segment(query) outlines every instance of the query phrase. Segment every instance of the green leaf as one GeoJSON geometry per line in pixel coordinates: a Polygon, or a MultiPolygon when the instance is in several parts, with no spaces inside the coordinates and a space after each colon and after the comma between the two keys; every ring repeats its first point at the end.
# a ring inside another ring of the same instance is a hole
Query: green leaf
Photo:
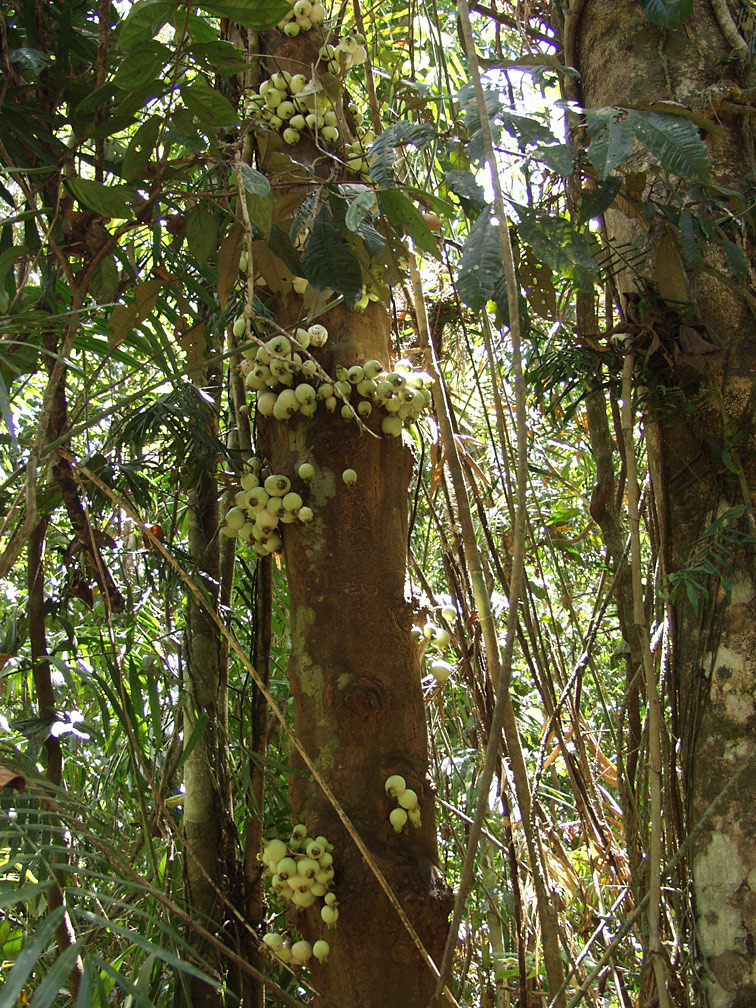
{"type": "Polygon", "coordinates": [[[748,261],[742,248],[738,245],[732,242],[723,239],[720,244],[725,253],[730,269],[739,281],[745,281],[748,269],[748,261]]]}
{"type": "Polygon", "coordinates": [[[121,162],[120,173],[122,177],[129,181],[135,181],[142,178],[155,146],[160,130],[160,117],[152,116],[142,124],[134,135],[121,162]]]}
{"type": "Polygon", "coordinates": [[[202,81],[195,81],[193,84],[182,85],[180,92],[185,105],[201,123],[216,128],[225,128],[238,124],[239,120],[237,112],[225,97],[202,81]]]}
{"type": "Polygon", "coordinates": [[[145,86],[158,79],[163,66],[170,61],[172,55],[169,49],[161,43],[152,40],[131,48],[126,54],[113,78],[113,83],[122,90],[131,91],[135,88],[145,86]]]}
{"type": "Polygon", "coordinates": [[[539,215],[529,211],[524,207],[517,207],[521,218],[517,229],[522,241],[531,247],[536,258],[548,264],[557,274],[572,279],[581,290],[591,291],[598,272],[598,266],[592,258],[587,236],[577,231],[569,220],[555,215],[539,215]]]}
{"type": "Polygon", "coordinates": [[[204,267],[208,262],[211,254],[217,247],[218,228],[214,214],[200,206],[194,206],[186,216],[186,236],[190,252],[200,267],[204,267]]]}
{"type": "Polygon", "coordinates": [[[585,110],[588,132],[592,138],[587,151],[588,157],[601,180],[605,180],[613,169],[623,162],[630,152],[633,142],[633,128],[625,118],[618,119],[619,110],[611,108],[585,110]]]}
{"type": "Polygon", "coordinates": [[[246,62],[242,53],[229,43],[222,41],[213,41],[211,42],[197,42],[188,47],[187,51],[200,64],[210,71],[230,74],[242,72],[248,64],[246,62]]]}
{"type": "Polygon", "coordinates": [[[292,6],[286,0],[199,0],[197,6],[218,17],[225,18],[245,27],[260,31],[275,27],[292,6]]]}
{"type": "Polygon", "coordinates": [[[53,879],[43,882],[29,883],[14,889],[4,889],[0,890],[0,908],[16,905],[20,903],[35,900],[56,883],[53,879]]]}
{"type": "Polygon", "coordinates": [[[446,173],[445,180],[448,187],[460,200],[466,212],[471,215],[479,213],[486,204],[484,191],[471,172],[462,170],[454,170],[446,173]]]}
{"type": "Polygon", "coordinates": [[[328,206],[324,204],[316,216],[302,261],[304,274],[316,290],[333,289],[342,293],[347,304],[352,308],[362,296],[362,275],[359,263],[352,250],[339,231],[328,206]]]}
{"type": "Polygon", "coordinates": [[[700,181],[707,181],[709,164],[706,145],[699,135],[696,125],[686,118],[672,114],[632,110],[628,114],[627,121],[633,128],[636,138],[653,154],[658,158],[663,169],[682,178],[694,178],[700,181]]]}
{"type": "Polygon", "coordinates": [[[406,232],[420,249],[432,255],[438,255],[438,244],[436,238],[423,217],[421,212],[397,189],[389,189],[378,192],[378,199],[380,210],[399,233],[406,232]]]}
{"type": "Polygon", "coordinates": [[[5,979],[0,995],[0,1008],[15,1008],[18,996],[27,983],[29,977],[38,959],[45,951],[64,915],[64,907],[56,908],[45,917],[37,930],[28,935],[12,969],[5,979]]]}
{"type": "Polygon", "coordinates": [[[131,8],[127,16],[118,29],[117,39],[119,47],[123,50],[130,50],[143,43],[150,41],[173,16],[178,5],[178,0],[139,0],[131,8]]]}
{"type": "Polygon", "coordinates": [[[247,192],[246,197],[247,209],[251,221],[258,230],[260,232],[267,237],[269,234],[272,226],[274,211],[274,207],[273,198],[271,193],[261,197],[253,193],[247,192]]]}
{"type": "Polygon", "coordinates": [[[271,191],[270,184],[266,176],[245,163],[241,163],[241,174],[244,187],[247,192],[260,197],[264,197],[269,195],[271,191]]]}
{"type": "Polygon", "coordinates": [[[275,224],[271,229],[268,241],[268,245],[270,249],[288,268],[291,272],[293,276],[300,276],[302,268],[301,258],[297,250],[287,234],[275,224]]]}
{"type": "Polygon", "coordinates": [[[393,169],[396,148],[408,143],[421,148],[429,147],[436,135],[435,130],[427,124],[417,124],[400,121],[391,126],[373,141],[368,150],[367,157],[370,164],[370,177],[377,185],[390,188],[396,185],[393,169]]]}
{"type": "Polygon", "coordinates": [[[352,233],[357,233],[365,220],[371,218],[376,207],[376,198],[375,193],[371,190],[366,190],[358,195],[349,205],[348,209],[345,216],[345,225],[352,233]]]}
{"type": "Polygon", "coordinates": [[[29,1008],[49,1008],[57,998],[61,988],[66,987],[66,981],[79,955],[80,942],[76,942],[63,950],[45,976],[29,1004],[29,1008]]]}
{"type": "Polygon", "coordinates": [[[462,301],[475,311],[481,310],[494,296],[497,284],[503,272],[498,226],[492,219],[490,206],[486,206],[476,220],[464,245],[459,263],[456,284],[457,291],[462,301]]]}
{"type": "Polygon", "coordinates": [[[565,178],[570,177],[574,172],[576,150],[571,144],[555,144],[544,147],[539,147],[532,155],[535,159],[544,163],[553,171],[565,178]]]}
{"type": "Polygon", "coordinates": [[[578,222],[582,224],[594,218],[599,218],[612,203],[622,187],[622,176],[616,175],[602,181],[594,188],[584,191],[579,211],[578,222]]]}
{"type": "Polygon", "coordinates": [[[77,178],[75,179],[65,178],[65,184],[76,199],[80,204],[107,218],[128,219],[133,215],[131,209],[122,196],[111,187],[107,187],[94,180],[77,178]]]}
{"type": "Polygon", "coordinates": [[[693,7],[693,0],[639,0],[642,9],[649,21],[658,26],[670,29],[680,28],[685,23],[692,13],[693,7]]]}
{"type": "Polygon", "coordinates": [[[679,231],[681,247],[686,260],[689,266],[693,267],[701,264],[703,259],[697,242],[695,224],[693,217],[690,211],[686,209],[680,213],[679,222],[679,231]]]}

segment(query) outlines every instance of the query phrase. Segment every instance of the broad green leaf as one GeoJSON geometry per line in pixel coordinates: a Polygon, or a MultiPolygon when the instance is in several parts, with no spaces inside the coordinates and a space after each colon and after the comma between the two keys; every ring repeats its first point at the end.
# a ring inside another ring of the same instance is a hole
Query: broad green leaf
{"type": "Polygon", "coordinates": [[[732,242],[723,239],[719,244],[724,251],[730,268],[734,275],[740,282],[746,279],[748,268],[748,261],[742,248],[738,245],[732,242]]]}
{"type": "Polygon", "coordinates": [[[616,175],[602,181],[593,189],[584,190],[579,210],[578,222],[582,224],[594,218],[600,217],[613,202],[622,186],[622,176],[616,175]]]}
{"type": "Polygon", "coordinates": [[[241,163],[241,174],[244,187],[247,192],[260,197],[265,197],[269,195],[271,191],[270,184],[267,177],[246,163],[241,163]]]}
{"type": "Polygon", "coordinates": [[[628,114],[627,122],[633,127],[636,138],[653,154],[658,158],[663,169],[682,178],[694,178],[700,181],[707,181],[709,163],[706,145],[700,136],[696,125],[684,117],[663,113],[632,110],[628,114]]]}
{"type": "Polygon", "coordinates": [[[598,266],[592,257],[587,236],[577,231],[569,220],[556,215],[539,215],[522,207],[517,207],[521,219],[518,228],[519,236],[525,244],[530,245],[536,258],[548,264],[556,274],[570,278],[582,290],[591,291],[598,275],[598,266]]]}
{"type": "Polygon", "coordinates": [[[214,214],[201,206],[196,205],[188,213],[186,217],[186,236],[189,249],[200,268],[208,264],[211,253],[217,249],[217,224],[214,214]]]}
{"type": "Polygon", "coordinates": [[[130,50],[141,44],[152,40],[166,23],[171,20],[178,6],[178,0],[137,0],[118,29],[117,38],[119,47],[123,50],[130,50]]]}
{"type": "Polygon", "coordinates": [[[44,953],[64,915],[64,907],[57,907],[43,919],[39,927],[28,935],[12,969],[5,979],[0,994],[0,1008],[15,1008],[17,1000],[40,956],[44,953]]]}
{"type": "Polygon", "coordinates": [[[359,263],[352,250],[339,231],[328,206],[324,204],[316,216],[302,261],[304,274],[316,290],[333,289],[342,293],[347,304],[353,308],[362,295],[362,275],[359,263]]]}
{"type": "Polygon", "coordinates": [[[701,264],[703,260],[697,241],[695,224],[692,213],[687,209],[680,212],[679,223],[679,234],[681,247],[686,260],[689,266],[693,267],[701,264]]]}
{"type": "Polygon", "coordinates": [[[463,170],[454,170],[446,173],[445,180],[448,187],[461,201],[466,212],[470,214],[479,214],[485,204],[485,194],[482,186],[476,181],[475,177],[471,172],[463,170]]]}
{"type": "Polygon", "coordinates": [[[390,188],[396,185],[393,169],[396,148],[408,144],[422,148],[429,147],[436,135],[435,130],[427,124],[416,124],[403,121],[399,121],[388,128],[370,144],[367,154],[367,159],[370,165],[370,177],[377,185],[390,188]]]}
{"type": "Polygon", "coordinates": [[[246,192],[246,199],[247,207],[250,219],[259,232],[268,237],[272,226],[274,211],[273,195],[269,192],[264,196],[260,196],[252,192],[246,192]]]}
{"type": "Polygon", "coordinates": [[[406,232],[420,249],[432,255],[438,255],[438,244],[436,238],[426,222],[421,212],[397,189],[388,189],[378,193],[379,206],[381,211],[399,233],[406,232]]]}
{"type": "Polygon", "coordinates": [[[375,193],[371,190],[360,193],[350,204],[345,216],[345,225],[351,232],[356,233],[360,228],[363,222],[371,217],[376,208],[376,200],[375,193]]]}
{"type": "Polygon", "coordinates": [[[142,124],[134,135],[122,160],[120,170],[121,176],[129,181],[135,181],[142,178],[153,152],[160,130],[160,117],[152,116],[142,124]]]}
{"type": "Polygon", "coordinates": [[[490,206],[486,206],[476,220],[464,245],[459,263],[456,284],[457,291],[462,301],[475,311],[481,310],[494,296],[497,284],[502,275],[501,249],[497,223],[492,222],[490,206]]]}
{"type": "Polygon", "coordinates": [[[130,48],[123,59],[113,79],[114,84],[119,88],[129,91],[149,84],[158,78],[164,65],[170,61],[172,55],[168,47],[156,41],[152,40],[143,44],[130,48]]]}
{"type": "Polygon", "coordinates": [[[239,120],[237,113],[229,101],[216,90],[210,87],[202,81],[195,81],[194,83],[182,85],[180,92],[185,105],[200,122],[214,128],[224,128],[238,124],[239,120]]]}
{"type": "Polygon", "coordinates": [[[386,246],[387,242],[383,235],[367,221],[363,221],[358,230],[358,235],[362,240],[369,255],[372,258],[380,254],[386,246]]]}
{"type": "Polygon", "coordinates": [[[285,0],[199,0],[197,6],[218,17],[225,18],[245,27],[260,31],[275,27],[285,14],[290,10],[291,4],[285,0]]]}
{"type": "Polygon", "coordinates": [[[268,239],[268,245],[270,249],[288,268],[291,272],[293,276],[300,276],[302,268],[301,258],[297,250],[287,234],[275,224],[271,229],[268,239]]]}
{"type": "Polygon", "coordinates": [[[642,9],[649,21],[658,26],[670,29],[681,28],[693,12],[693,0],[639,0],[642,9]]]}
{"type": "Polygon", "coordinates": [[[229,43],[222,41],[215,41],[211,42],[197,42],[188,47],[188,53],[196,59],[199,64],[214,72],[229,73],[227,74],[242,72],[247,65],[242,53],[229,43]]]}
{"type": "Polygon", "coordinates": [[[610,108],[609,109],[585,110],[588,132],[591,139],[587,152],[590,161],[601,180],[605,180],[613,170],[625,160],[630,152],[633,142],[633,128],[625,118],[618,118],[619,110],[610,108]]]}
{"type": "Polygon", "coordinates": [[[121,195],[111,187],[107,187],[94,180],[78,178],[74,179],[66,178],[65,183],[73,195],[80,204],[107,218],[127,219],[132,216],[131,208],[121,195]]]}
{"type": "Polygon", "coordinates": [[[552,145],[538,148],[534,151],[532,156],[545,164],[556,173],[566,178],[570,177],[574,172],[576,149],[570,144],[554,144],[552,145]]]}

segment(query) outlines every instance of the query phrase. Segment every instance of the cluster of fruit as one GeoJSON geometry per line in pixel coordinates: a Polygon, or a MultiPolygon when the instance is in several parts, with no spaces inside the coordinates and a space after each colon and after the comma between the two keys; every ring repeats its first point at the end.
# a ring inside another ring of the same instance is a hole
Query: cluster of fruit
{"type": "MultiPolygon", "coordinates": [[[[239,538],[251,545],[259,556],[265,556],[282,549],[279,525],[298,521],[306,525],[313,520],[314,515],[312,509],[304,504],[301,494],[291,489],[291,481],[284,474],[272,474],[263,478],[260,459],[251,459],[248,463],[249,470],[241,476],[241,489],[236,493],[234,506],[226,514],[220,529],[221,534],[230,538],[239,538]]],[[[315,469],[310,463],[302,463],[298,469],[298,474],[304,485],[310,481],[315,469]]]]}
{"type": "MultiPolygon", "coordinates": [[[[426,646],[432,646],[442,652],[448,648],[451,642],[450,634],[444,627],[440,627],[429,621],[423,626],[413,626],[413,635],[417,642],[426,646]]],[[[430,659],[429,669],[434,678],[439,685],[445,685],[454,670],[452,664],[433,654],[430,659]]],[[[457,617],[456,609],[451,606],[445,606],[441,611],[442,618],[448,623],[453,624],[457,617]]]]}
{"type": "Polygon", "coordinates": [[[390,775],[385,782],[386,795],[397,800],[397,805],[389,815],[389,820],[395,832],[401,832],[408,820],[415,829],[421,827],[421,819],[417,793],[412,789],[407,787],[405,779],[400,775],[390,775]]]}

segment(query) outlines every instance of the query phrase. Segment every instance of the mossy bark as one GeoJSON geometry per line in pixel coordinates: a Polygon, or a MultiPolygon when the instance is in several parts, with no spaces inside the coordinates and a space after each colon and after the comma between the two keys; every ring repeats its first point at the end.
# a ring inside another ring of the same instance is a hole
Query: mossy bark
{"type": "MultiPolygon", "coordinates": [[[[646,388],[646,429],[665,574],[689,570],[702,546],[701,538],[727,509],[744,506],[744,514],[735,527],[742,544],[732,549],[729,594],[722,579],[710,577],[695,607],[682,588],[670,613],[670,687],[682,749],[681,764],[689,830],[695,827],[714,800],[719,804],[693,843],[690,859],[699,992],[710,1006],[730,1008],[756,1004],[756,762],[747,765],[732,790],[727,785],[753,755],[756,718],[756,589],[753,547],[743,540],[752,532],[756,469],[753,417],[756,391],[756,334],[751,261],[748,285],[735,283],[720,248],[714,241],[706,248],[704,268],[686,272],[691,306],[682,315],[705,322],[712,340],[724,352],[672,365],[659,354],[648,358],[641,380],[646,388]]],[[[583,9],[569,57],[581,73],[582,103],[587,107],[635,105],[642,108],[659,101],[676,102],[709,124],[703,134],[713,160],[712,177],[719,184],[740,192],[753,187],[756,177],[751,110],[746,95],[754,73],[733,49],[728,33],[747,13],[747,4],[697,1],[684,29],[663,32],[649,23],[639,4],[628,0],[588,0],[583,9]]],[[[669,225],[659,216],[651,222],[610,209],[606,220],[613,243],[641,266],[616,276],[621,295],[655,291],[654,262],[669,225]]],[[[717,193],[682,182],[676,190],[695,213],[705,212],[717,193]]],[[[644,199],[665,200],[664,178],[649,171],[644,199]]],[[[634,152],[636,170],[646,169],[642,154],[634,152]]],[[[739,241],[736,230],[726,237],[739,241]]]]}

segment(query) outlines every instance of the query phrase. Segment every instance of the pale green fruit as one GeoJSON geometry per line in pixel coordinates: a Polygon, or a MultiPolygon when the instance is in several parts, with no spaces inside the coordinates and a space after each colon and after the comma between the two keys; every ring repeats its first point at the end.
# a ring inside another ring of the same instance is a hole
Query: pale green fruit
{"type": "Polygon", "coordinates": [[[325,904],[329,906],[336,906],[337,902],[337,898],[335,893],[331,892],[325,895],[324,900],[325,904]]]}
{"type": "Polygon", "coordinates": [[[368,401],[363,401],[358,404],[357,411],[359,415],[363,418],[367,418],[371,414],[372,410],[372,406],[368,401]]]}
{"type": "Polygon", "coordinates": [[[236,339],[240,339],[245,335],[246,329],[246,321],[244,316],[238,316],[233,323],[233,334],[236,339]]]}
{"type": "Polygon", "coordinates": [[[327,410],[332,413],[336,410],[338,404],[338,400],[335,396],[331,396],[325,400],[325,405],[327,410]]]}
{"type": "Polygon", "coordinates": [[[356,386],[358,394],[367,398],[375,392],[377,386],[375,380],[368,378],[363,378],[356,386]]]}
{"type": "Polygon", "coordinates": [[[395,414],[399,412],[403,404],[398,397],[395,396],[388,399],[383,402],[383,406],[387,413],[395,414]]]}
{"type": "Polygon", "coordinates": [[[260,511],[264,509],[270,496],[265,489],[261,487],[256,487],[247,492],[247,507],[254,511],[260,511]]]}
{"type": "Polygon", "coordinates": [[[273,415],[274,410],[278,396],[272,391],[268,391],[259,393],[257,400],[257,408],[261,415],[266,417],[273,415]]]}
{"type": "Polygon", "coordinates": [[[278,497],[270,497],[266,504],[266,510],[272,515],[276,517],[279,515],[284,508],[282,498],[278,497]]]}
{"type": "Polygon", "coordinates": [[[302,404],[309,403],[313,403],[316,401],[317,393],[314,387],[307,383],[301,383],[293,390],[298,401],[302,404]]]}
{"type": "Polygon", "coordinates": [[[326,868],[332,866],[333,862],[333,858],[332,854],[328,851],[324,851],[319,858],[319,863],[322,868],[326,868]]]}
{"type": "Polygon", "coordinates": [[[291,485],[290,480],[285,475],[279,474],[271,474],[265,481],[264,488],[269,495],[274,496],[282,497],[289,492],[291,485]]]}
{"type": "Polygon", "coordinates": [[[312,839],[306,843],[306,852],[308,858],[318,860],[324,852],[322,847],[318,844],[317,840],[312,839]]]}
{"type": "Polygon", "coordinates": [[[440,649],[443,649],[449,646],[451,639],[448,631],[443,628],[437,628],[433,640],[434,644],[440,649]]]}
{"type": "Polygon", "coordinates": [[[259,480],[256,474],[252,472],[247,472],[242,474],[240,482],[243,489],[246,491],[250,490],[259,486],[259,480]]]}
{"type": "Polygon", "coordinates": [[[339,916],[339,912],[337,908],[329,905],[326,905],[321,908],[321,918],[328,927],[333,927],[336,923],[339,916]]]}
{"type": "Polygon", "coordinates": [[[285,510],[290,513],[296,514],[302,506],[303,502],[301,497],[298,493],[291,491],[282,497],[282,505],[285,510]]]}
{"type": "Polygon", "coordinates": [[[455,621],[457,617],[457,612],[455,608],[451,606],[444,606],[441,611],[441,615],[449,624],[455,621]]]}
{"type": "Polygon", "coordinates": [[[305,524],[309,524],[314,518],[314,514],[311,508],[305,506],[300,508],[297,516],[301,522],[305,524]]]}
{"type": "Polygon", "coordinates": [[[283,138],[286,143],[290,145],[293,145],[299,142],[300,138],[300,133],[295,129],[291,127],[287,127],[283,132],[283,138]]]}
{"type": "Polygon", "coordinates": [[[309,961],[313,953],[311,944],[305,940],[301,940],[292,945],[291,950],[292,960],[297,963],[304,964],[309,961]]]}
{"type": "Polygon", "coordinates": [[[274,111],[284,99],[284,93],[273,87],[269,88],[264,97],[266,107],[274,111]]]}
{"type": "Polygon", "coordinates": [[[393,394],[393,386],[387,381],[385,380],[378,383],[375,390],[375,396],[380,400],[388,400],[393,394]]]}
{"type": "Polygon", "coordinates": [[[341,409],[341,414],[342,418],[346,421],[351,421],[354,416],[354,412],[351,406],[347,404],[344,404],[341,409]]]}
{"type": "Polygon", "coordinates": [[[317,393],[318,399],[322,400],[326,400],[332,397],[334,390],[332,385],[327,383],[322,383],[318,388],[317,393]]]}
{"type": "Polygon", "coordinates": [[[418,803],[418,797],[415,791],[409,788],[405,788],[397,797],[398,804],[405,810],[416,808],[418,803]]]}
{"type": "Polygon", "coordinates": [[[271,530],[277,526],[278,522],[277,516],[270,512],[266,504],[266,508],[256,513],[256,522],[260,528],[271,530]]]}
{"type": "Polygon", "coordinates": [[[278,838],[275,838],[267,843],[263,851],[263,860],[276,863],[286,856],[287,852],[287,848],[285,842],[278,838]]]}
{"type": "Polygon", "coordinates": [[[309,16],[312,24],[316,25],[320,24],[325,20],[326,12],[324,5],[319,2],[315,2],[313,5],[309,16]]]}
{"type": "Polygon", "coordinates": [[[307,84],[307,78],[302,74],[294,74],[289,81],[289,90],[292,95],[298,95],[307,84]]]}
{"type": "Polygon", "coordinates": [[[353,385],[358,385],[362,380],[364,376],[364,369],[359,365],[354,365],[347,370],[346,375],[347,380],[353,385]]]}
{"type": "Polygon", "coordinates": [[[312,10],[312,3],[308,0],[296,0],[293,9],[294,15],[297,17],[309,17],[312,10]]]}
{"type": "Polygon", "coordinates": [[[453,667],[445,661],[437,660],[432,663],[430,667],[431,673],[439,684],[444,685],[453,673],[453,667]]]}
{"type": "Polygon", "coordinates": [[[328,331],[325,326],[318,324],[313,324],[308,329],[311,339],[311,345],[317,348],[324,346],[328,338],[328,331]]]}
{"type": "Polygon", "coordinates": [[[396,371],[393,371],[386,375],[386,380],[390,383],[395,390],[402,386],[406,383],[406,379],[404,375],[396,371]]]}
{"type": "Polygon", "coordinates": [[[314,905],[317,898],[311,887],[304,890],[295,890],[292,895],[291,900],[294,905],[303,909],[314,905]]]}
{"type": "Polygon", "coordinates": [[[291,389],[286,389],[278,395],[273,411],[274,418],[280,421],[284,421],[290,418],[298,409],[300,405],[294,393],[291,389]]]}
{"type": "Polygon", "coordinates": [[[244,490],[240,490],[235,494],[234,499],[235,506],[238,508],[246,508],[246,493],[244,490]]]}
{"type": "Polygon", "coordinates": [[[319,962],[323,963],[327,961],[328,956],[330,949],[329,943],[324,940],[320,939],[313,944],[312,949],[312,954],[319,962]]]}
{"type": "Polygon", "coordinates": [[[357,474],[355,470],[351,469],[347,469],[342,472],[342,479],[346,486],[351,488],[355,486],[357,481],[357,474]]]}
{"type": "Polygon", "coordinates": [[[333,143],[338,140],[339,134],[338,128],[334,126],[324,126],[321,131],[321,136],[326,143],[333,143]]]}
{"type": "Polygon", "coordinates": [[[288,356],[292,350],[291,342],[286,336],[280,334],[267,341],[266,346],[270,353],[277,356],[288,356]]]}
{"type": "Polygon", "coordinates": [[[297,870],[298,874],[311,880],[320,869],[317,859],[308,856],[299,860],[297,864],[297,870]]]}
{"type": "Polygon", "coordinates": [[[290,21],[285,24],[282,30],[287,37],[292,38],[298,36],[301,30],[300,25],[295,21],[290,21]]]}
{"type": "Polygon", "coordinates": [[[400,775],[390,775],[385,782],[385,792],[391,797],[396,797],[406,789],[406,780],[400,775]]]}
{"type": "Polygon", "coordinates": [[[331,110],[327,110],[323,116],[323,121],[325,126],[329,126],[336,127],[338,122],[335,112],[331,110]]]}
{"type": "Polygon", "coordinates": [[[276,951],[282,947],[284,943],[283,936],[280,934],[273,932],[269,932],[264,935],[262,940],[271,950],[276,951]]]}
{"type": "Polygon", "coordinates": [[[240,507],[235,507],[228,511],[225,517],[225,523],[228,528],[237,531],[243,526],[246,521],[246,514],[240,507]]]}
{"type": "Polygon", "coordinates": [[[296,111],[294,104],[289,100],[285,100],[277,107],[276,114],[284,120],[290,120],[296,111]]]}
{"type": "Polygon", "coordinates": [[[409,810],[408,811],[408,818],[411,825],[415,828],[420,828],[421,824],[421,816],[419,808],[414,808],[409,810]]]}
{"type": "Polygon", "coordinates": [[[389,820],[393,828],[396,832],[401,832],[408,819],[407,811],[401,807],[397,807],[390,812],[389,820]]]}
{"type": "Polygon", "coordinates": [[[298,474],[299,478],[308,483],[313,478],[315,470],[313,464],[306,462],[300,465],[298,469],[298,474]]]}
{"type": "MultiPolygon", "coordinates": [[[[295,111],[291,116],[289,120],[289,124],[292,128],[301,132],[306,129],[306,120],[304,115],[300,112],[295,111]]],[[[295,280],[304,280],[304,284],[298,289],[296,281],[294,285],[295,292],[301,295],[305,292],[308,281],[304,278],[295,278],[295,280]]]]}
{"type": "Polygon", "coordinates": [[[282,880],[285,881],[297,874],[297,868],[296,861],[290,857],[284,857],[278,862],[277,873],[282,880]]]}
{"type": "Polygon", "coordinates": [[[353,386],[348,381],[340,380],[335,383],[334,388],[339,394],[345,398],[350,398],[353,386]]]}
{"type": "Polygon", "coordinates": [[[301,30],[305,31],[309,31],[312,27],[312,23],[310,18],[306,16],[301,16],[296,19],[296,23],[300,26],[301,30]]]}

